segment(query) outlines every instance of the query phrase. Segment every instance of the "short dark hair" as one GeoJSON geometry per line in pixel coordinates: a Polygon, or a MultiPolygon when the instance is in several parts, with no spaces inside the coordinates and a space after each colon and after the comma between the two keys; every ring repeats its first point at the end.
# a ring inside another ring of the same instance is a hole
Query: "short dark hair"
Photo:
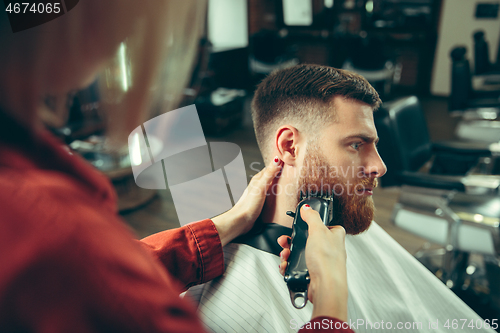
{"type": "MultiPolygon", "coordinates": [[[[275,71],[263,80],[258,86],[252,102],[252,117],[257,141],[264,159],[268,159],[266,148],[270,136],[285,120],[298,123],[306,119],[309,125],[313,125],[316,130],[334,120],[335,115],[331,108],[327,108],[333,97],[338,96],[366,103],[375,110],[380,106],[381,102],[378,94],[365,78],[355,73],[327,66],[303,64],[292,67],[275,71]]],[[[303,130],[310,133],[309,126],[304,125],[303,130]]]]}

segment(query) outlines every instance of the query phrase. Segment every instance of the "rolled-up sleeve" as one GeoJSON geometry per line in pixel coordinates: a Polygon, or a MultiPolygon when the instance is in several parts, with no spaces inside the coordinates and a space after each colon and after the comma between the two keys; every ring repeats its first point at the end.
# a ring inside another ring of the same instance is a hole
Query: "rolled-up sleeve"
{"type": "Polygon", "coordinates": [[[222,246],[218,232],[214,224],[210,219],[200,221],[191,223],[179,228],[168,230],[151,235],[141,240],[144,248],[158,259],[169,272],[173,276],[180,282],[185,290],[191,286],[209,281],[223,273],[224,269],[224,264],[222,246]]]}

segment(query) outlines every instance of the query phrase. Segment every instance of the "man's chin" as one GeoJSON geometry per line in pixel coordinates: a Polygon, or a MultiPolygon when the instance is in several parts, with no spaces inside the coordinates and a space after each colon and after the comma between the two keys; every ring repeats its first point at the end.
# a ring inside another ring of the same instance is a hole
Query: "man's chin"
{"type": "Polygon", "coordinates": [[[347,234],[356,235],[365,231],[370,227],[374,214],[374,206],[373,199],[371,197],[356,197],[350,200],[345,198],[339,199],[339,204],[335,213],[341,216],[337,215],[337,221],[341,223],[346,231],[347,234]]]}
{"type": "Polygon", "coordinates": [[[358,222],[351,224],[344,225],[345,231],[346,229],[346,234],[353,235],[357,235],[365,231],[370,227],[372,220],[367,220],[369,221],[358,222]]]}

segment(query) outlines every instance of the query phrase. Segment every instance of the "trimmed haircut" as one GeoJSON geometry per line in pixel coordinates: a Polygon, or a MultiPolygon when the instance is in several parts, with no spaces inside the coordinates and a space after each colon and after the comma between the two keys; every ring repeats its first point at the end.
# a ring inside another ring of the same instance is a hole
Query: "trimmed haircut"
{"type": "Polygon", "coordinates": [[[334,96],[340,96],[348,99],[365,103],[375,110],[380,106],[381,102],[378,94],[365,78],[355,73],[344,70],[326,66],[302,64],[292,67],[275,71],[263,80],[258,86],[253,99],[251,107],[255,133],[259,147],[265,162],[269,159],[270,140],[278,128],[285,124],[290,124],[306,134],[310,139],[314,139],[321,129],[335,120],[335,111],[331,102],[334,96]]]}

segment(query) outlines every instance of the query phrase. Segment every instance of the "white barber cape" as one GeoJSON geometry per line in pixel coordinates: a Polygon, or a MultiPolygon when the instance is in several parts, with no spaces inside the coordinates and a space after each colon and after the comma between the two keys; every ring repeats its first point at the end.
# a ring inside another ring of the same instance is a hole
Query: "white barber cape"
{"type": "MultiPolygon", "coordinates": [[[[483,320],[429,271],[405,250],[376,223],[372,223],[370,229],[358,236],[346,236],[347,266],[347,276],[349,293],[348,308],[348,322],[355,332],[495,332],[490,329],[485,329],[483,320]]],[[[273,254],[260,250],[248,245],[231,243],[224,248],[224,254],[226,269],[224,275],[205,284],[190,288],[186,294],[193,298],[198,304],[199,313],[207,328],[214,332],[296,332],[305,323],[311,319],[312,305],[309,301],[305,308],[298,310],[292,306],[287,286],[278,270],[280,258],[273,254]]]]}

